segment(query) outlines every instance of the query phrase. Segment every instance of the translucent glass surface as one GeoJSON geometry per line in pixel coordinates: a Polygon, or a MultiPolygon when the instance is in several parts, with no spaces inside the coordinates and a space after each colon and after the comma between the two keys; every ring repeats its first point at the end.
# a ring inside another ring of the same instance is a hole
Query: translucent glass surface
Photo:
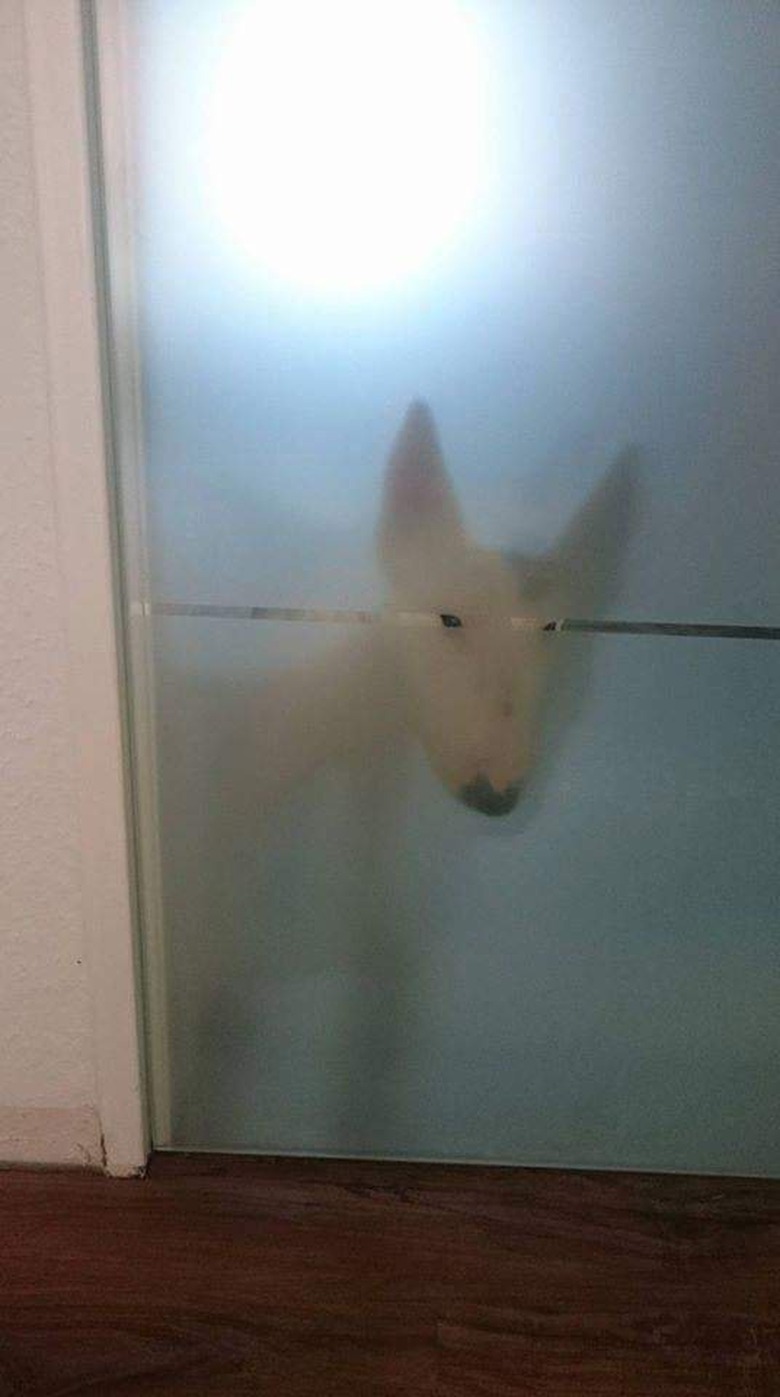
{"type": "Polygon", "coordinates": [[[175,1141],[180,1146],[777,1173],[780,1166],[775,1094],[780,1064],[777,927],[780,778],[776,756],[780,647],[749,642],[551,638],[563,655],[555,676],[571,700],[548,724],[543,751],[515,812],[494,821],[456,801],[435,775],[424,747],[392,727],[387,713],[359,711],[382,688],[390,704],[387,663],[376,637],[323,627],[177,620],[160,622],[161,738],[175,1141]]]}
{"type": "Polygon", "coordinates": [[[636,445],[643,462],[641,507],[620,603],[623,613],[664,619],[774,621],[780,612],[778,440],[780,345],[780,13],[773,3],[721,0],[551,0],[289,1],[141,0],[136,15],[138,235],[154,583],[164,597],[276,605],[363,605],[382,594],[372,541],[388,444],[410,399],[429,400],[474,534],[496,547],[545,547],[577,507],[616,451],[636,445]]]}
{"type": "Polygon", "coordinates": [[[780,625],[780,394],[780,9],[762,0],[544,0],[249,0],[141,0],[131,8],[132,128],[146,532],[159,805],[163,956],[149,955],[158,1098],[172,1105],[158,1143],[192,1147],[771,1173],[780,1172],[778,976],[778,643],[572,635],[524,631],[520,621],[575,617],[780,625]],[[158,614],[162,606],[259,607],[263,621],[158,614]]]}

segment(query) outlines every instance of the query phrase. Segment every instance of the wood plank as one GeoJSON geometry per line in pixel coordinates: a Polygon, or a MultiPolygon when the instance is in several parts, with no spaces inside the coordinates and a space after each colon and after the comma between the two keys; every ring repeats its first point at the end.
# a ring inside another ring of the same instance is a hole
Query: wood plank
{"type": "Polygon", "coordinates": [[[700,1394],[775,1397],[780,1390],[780,1182],[347,1162],[172,1156],[156,1158],[146,1180],[108,1180],[88,1174],[12,1173],[0,1174],[0,1397],[156,1394],[395,1394],[504,1397],[696,1397],[700,1394]]]}

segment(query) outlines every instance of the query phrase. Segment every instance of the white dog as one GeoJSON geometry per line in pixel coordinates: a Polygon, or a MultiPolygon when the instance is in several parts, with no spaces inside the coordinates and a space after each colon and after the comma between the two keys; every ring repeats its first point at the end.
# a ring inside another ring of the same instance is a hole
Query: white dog
{"type": "MultiPolygon", "coordinates": [[[[339,969],[361,987],[349,1001],[348,1024],[342,1024],[357,1077],[392,1038],[403,1017],[402,997],[421,977],[429,933],[406,934],[403,915],[383,913],[388,866],[402,822],[410,767],[402,749],[418,744],[443,786],[466,806],[486,816],[530,816],[542,750],[553,750],[561,711],[582,695],[582,678],[573,668],[593,650],[591,638],[522,630],[511,618],[597,614],[625,538],[629,476],[622,463],[611,470],[553,549],[540,556],[506,556],[475,543],[466,530],[428,408],[415,403],[406,414],[386,468],[377,549],[388,586],[387,612],[379,623],[353,625],[349,639],[330,644],[330,627],[315,627],[314,643],[325,643],[319,657],[253,676],[249,665],[221,667],[167,687],[166,884],[171,890],[168,954],[177,967],[170,999],[178,1131],[194,1141],[253,1139],[258,1044],[280,996],[339,969]],[[328,907],[308,900],[313,870],[330,835],[329,812],[335,812],[335,838],[327,863],[328,907]],[[378,978],[383,985],[381,1010],[364,988],[378,978]],[[400,617],[410,612],[420,623],[404,624],[400,617]]],[[[393,1098],[372,1088],[376,1138],[392,1142],[393,1098]]],[[[274,1038],[266,1062],[267,1081],[283,1080],[285,1055],[274,1038]]],[[[273,643],[296,643],[296,627],[276,628],[273,643]]],[[[355,1084],[344,1081],[344,1111],[349,1115],[355,1084]]],[[[249,639],[265,643],[261,626],[249,639]]]]}

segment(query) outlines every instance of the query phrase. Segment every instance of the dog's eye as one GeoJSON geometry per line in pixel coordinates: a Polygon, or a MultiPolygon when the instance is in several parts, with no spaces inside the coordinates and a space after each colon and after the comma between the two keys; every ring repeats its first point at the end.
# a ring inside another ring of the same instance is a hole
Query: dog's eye
{"type": "Polygon", "coordinates": [[[447,613],[441,613],[440,619],[444,627],[450,629],[461,628],[463,623],[460,617],[456,615],[447,613]]]}

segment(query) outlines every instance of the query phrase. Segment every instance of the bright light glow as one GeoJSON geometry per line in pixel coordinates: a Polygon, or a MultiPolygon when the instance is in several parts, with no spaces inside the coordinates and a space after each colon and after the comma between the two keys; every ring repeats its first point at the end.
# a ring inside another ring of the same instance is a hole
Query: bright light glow
{"type": "Polygon", "coordinates": [[[459,0],[260,0],[243,9],[229,31],[219,63],[208,137],[206,197],[220,237],[259,268],[308,294],[342,297],[381,291],[421,271],[462,234],[481,202],[489,167],[488,73],[484,50],[473,16],[459,0]]]}

